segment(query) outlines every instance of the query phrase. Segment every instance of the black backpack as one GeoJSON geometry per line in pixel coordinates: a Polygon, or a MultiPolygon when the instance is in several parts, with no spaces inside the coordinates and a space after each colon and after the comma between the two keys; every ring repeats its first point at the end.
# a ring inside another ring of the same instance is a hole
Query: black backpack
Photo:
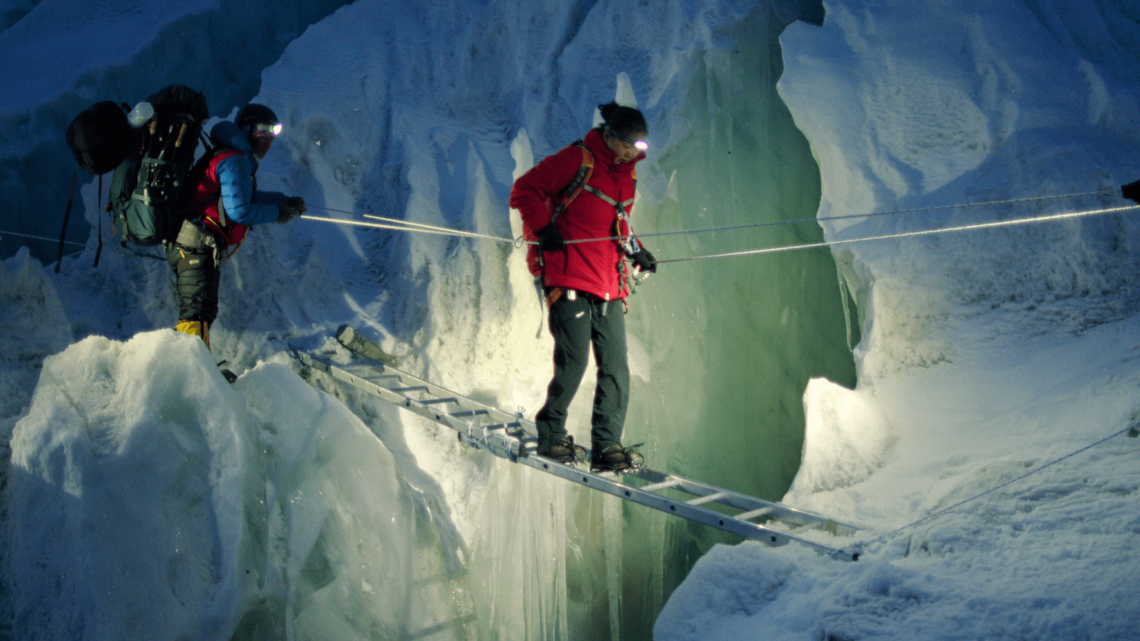
{"type": "Polygon", "coordinates": [[[185,213],[179,205],[183,200],[183,188],[194,189],[189,180],[203,123],[208,117],[207,103],[203,94],[183,86],[172,85],[147,98],[154,110],[154,116],[141,127],[137,152],[130,155],[115,168],[110,191],[110,201],[115,227],[125,241],[144,246],[152,246],[171,240],[177,233],[185,213]]]}
{"type": "MultiPolygon", "coordinates": [[[[206,99],[202,93],[180,85],[171,85],[150,96],[146,101],[154,111],[148,120],[142,115],[134,128],[128,117],[129,105],[106,101],[96,103],[79,114],[67,128],[66,141],[77,161],[63,220],[56,273],[62,264],[66,232],[74,197],[78,168],[100,177],[100,193],[103,174],[114,169],[108,211],[112,211],[113,225],[126,241],[147,247],[163,243],[178,232],[182,212],[178,206],[194,160],[202,125],[209,115],[206,99]]],[[[94,260],[97,267],[102,249],[102,233],[94,260]]]]}
{"type": "Polygon", "coordinates": [[[138,149],[140,132],[131,127],[123,107],[111,101],[102,101],[81,112],[71,123],[66,133],[66,140],[80,167],[89,173],[97,176],[111,171],[138,149]]]}

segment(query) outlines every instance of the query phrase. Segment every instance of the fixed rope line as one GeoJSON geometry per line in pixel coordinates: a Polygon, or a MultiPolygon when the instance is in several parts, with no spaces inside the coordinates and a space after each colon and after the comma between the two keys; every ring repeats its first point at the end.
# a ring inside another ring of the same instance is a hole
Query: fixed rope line
{"type": "MultiPolygon", "coordinates": [[[[935,229],[807,244],[755,249],[684,258],[658,260],[658,264],[717,258],[775,253],[835,246],[859,242],[896,239],[962,231],[978,230],[1107,214],[1140,209],[1140,204],[1079,212],[1058,214],[984,223],[979,223],[935,229]]],[[[368,222],[346,219],[306,216],[301,219],[390,230],[483,239],[513,244],[517,247],[528,245],[538,245],[537,241],[507,238],[406,221],[363,213],[364,217],[383,222],[368,222]]],[[[776,221],[723,227],[640,234],[640,238],[791,224],[850,218],[861,218],[958,208],[1106,194],[1109,190],[1073,194],[1032,197],[1005,200],[932,207],[900,211],[831,217],[823,219],[806,219],[790,221],[776,221]]],[[[565,244],[621,240],[625,237],[611,236],[598,238],[565,240],[565,244]]],[[[351,212],[329,208],[314,207],[328,212],[352,214],[351,212]]]]}
{"type": "Polygon", "coordinates": [[[323,222],[371,228],[431,234],[484,239],[514,244],[513,239],[443,228],[435,228],[431,226],[418,224],[398,225],[387,223],[360,221],[324,217],[302,216],[300,220],[323,222]]]}
{"type": "MultiPolygon", "coordinates": [[[[442,234],[493,240],[506,243],[509,239],[444,227],[386,217],[364,212],[363,217],[383,222],[395,227],[381,227],[379,228],[407,231],[429,231],[442,234]]],[[[314,209],[321,209],[328,212],[355,215],[355,212],[330,208],[314,207],[314,209]]]]}
{"type": "Polygon", "coordinates": [[[512,239],[473,232],[458,230],[418,223],[403,221],[395,221],[394,219],[386,218],[369,214],[364,214],[365,218],[380,220],[392,224],[404,225],[404,227],[394,227],[394,229],[404,229],[408,231],[418,231],[428,233],[444,234],[462,237],[490,240],[498,242],[514,243],[512,239]]]}
{"type": "MultiPolygon", "coordinates": [[[[9,235],[39,240],[49,241],[54,243],[59,241],[59,239],[32,235],[15,232],[0,231],[0,236],[9,235]]],[[[63,241],[67,244],[85,247],[85,243],[81,243],[73,241],[63,241]]]]}
{"type": "Polygon", "coordinates": [[[1140,209],[1140,205],[1133,205],[1080,212],[1059,214],[985,223],[979,223],[935,229],[832,241],[730,252],[685,258],[657,260],[658,264],[717,258],[763,254],[838,246],[853,243],[906,238],[955,232],[980,230],[1001,227],[1062,220],[1067,219],[1107,214],[1140,209]]]}
{"type": "Polygon", "coordinates": [[[882,542],[906,530],[943,515],[977,499],[1002,489],[1104,443],[1126,433],[1133,433],[1140,428],[1140,424],[1134,424],[1122,430],[1100,439],[1088,445],[1043,465],[1001,484],[935,512],[869,541],[862,542],[837,551],[842,552],[850,548],[856,548],[859,554],[867,546],[882,542]]]}
{"type": "MultiPolygon", "coordinates": [[[[640,238],[644,238],[735,230],[800,224],[821,223],[827,221],[881,217],[954,209],[989,206],[1055,199],[1075,198],[1088,196],[1103,195],[1111,193],[1116,194],[1116,189],[1067,194],[1029,197],[1012,199],[936,206],[903,210],[798,219],[745,224],[685,230],[636,234],[640,238]]],[[[606,240],[623,240],[623,237],[613,236],[602,238],[564,241],[568,244],[606,240]]]]}

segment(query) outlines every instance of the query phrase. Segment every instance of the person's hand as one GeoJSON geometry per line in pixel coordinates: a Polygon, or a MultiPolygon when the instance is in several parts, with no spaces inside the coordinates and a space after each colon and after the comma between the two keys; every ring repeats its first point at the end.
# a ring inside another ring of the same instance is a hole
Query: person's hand
{"type": "Polygon", "coordinates": [[[279,217],[277,221],[281,225],[289,222],[293,219],[302,215],[307,211],[305,204],[302,198],[298,197],[291,197],[286,199],[285,205],[279,207],[279,217]]]}
{"type": "Polygon", "coordinates": [[[649,251],[642,247],[630,257],[642,272],[655,273],[657,268],[657,261],[649,251]]]}
{"type": "Polygon", "coordinates": [[[296,211],[296,215],[300,216],[307,212],[307,208],[302,197],[291,197],[286,199],[286,206],[296,211]]]}
{"type": "Polygon", "coordinates": [[[1121,187],[1121,192],[1123,197],[1134,202],[1135,203],[1140,204],[1140,180],[1121,187]]]}
{"type": "Polygon", "coordinates": [[[540,249],[545,252],[550,251],[557,251],[565,249],[565,241],[560,231],[552,223],[535,233],[538,239],[540,249]]]}

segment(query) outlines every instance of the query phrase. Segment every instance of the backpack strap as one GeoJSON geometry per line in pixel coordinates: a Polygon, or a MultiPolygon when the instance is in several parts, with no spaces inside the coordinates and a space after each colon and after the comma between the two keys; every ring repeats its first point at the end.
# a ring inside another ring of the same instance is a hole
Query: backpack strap
{"type": "MultiPolygon", "coordinates": [[[[206,152],[196,163],[190,174],[190,184],[197,185],[203,180],[210,163],[217,157],[227,152],[240,153],[230,147],[222,145],[215,145],[206,152]]],[[[185,217],[199,208],[217,199],[219,203],[219,215],[224,226],[225,221],[219,191],[211,193],[196,201],[181,208],[178,212],[178,217],[185,217]]]]}
{"type": "Polygon", "coordinates": [[[582,153],[582,161],[576,174],[567,187],[563,189],[558,203],[553,210],[550,223],[553,224],[564,209],[569,206],[587,185],[594,168],[594,157],[581,140],[571,143],[578,146],[582,153]]]}
{"type": "Polygon", "coordinates": [[[73,204],[79,166],[78,163],[72,177],[69,194],[62,225],[59,246],[59,254],[55,268],[55,273],[59,274],[63,256],[66,232],[73,204]]]}

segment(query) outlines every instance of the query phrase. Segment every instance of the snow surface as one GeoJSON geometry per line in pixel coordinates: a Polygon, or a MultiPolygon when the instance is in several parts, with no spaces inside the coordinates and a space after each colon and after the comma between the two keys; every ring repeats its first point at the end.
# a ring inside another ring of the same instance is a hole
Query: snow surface
{"type": "MultiPolygon", "coordinates": [[[[358,230],[308,221],[257,229],[225,272],[214,350],[170,330],[175,312],[165,265],[105,248],[92,270],[100,199],[93,180],[80,189],[92,238],[57,276],[23,249],[0,266],[0,430],[6,447],[0,636],[23,639],[619,638],[636,608],[622,599],[622,558],[674,535],[658,526],[645,541],[622,540],[632,518],[618,504],[460,447],[452,435],[354,393],[304,381],[285,351],[295,347],[346,357],[327,337],[342,322],[364,330],[415,372],[505,408],[537,408],[548,376],[549,339],[532,340],[541,319],[520,257],[508,245],[358,230]],[[242,377],[227,386],[214,365],[224,357],[242,377]]],[[[704,555],[652,625],[655,639],[1134,639],[1140,616],[1131,589],[1140,566],[1140,453],[1124,432],[1140,415],[1138,228],[1130,214],[940,236],[843,245],[833,253],[858,304],[857,388],[816,379],[802,393],[807,422],[802,465],[784,501],[862,527],[853,538],[806,533],[823,544],[862,551],[858,563],[842,563],[793,546],[721,545],[704,555]]],[[[504,203],[511,179],[589,127],[591,106],[615,96],[647,110],[655,152],[639,183],[653,230],[686,187],[662,170],[671,151],[724,125],[712,105],[707,122],[687,122],[681,105],[694,77],[717,86],[753,2],[572,3],[358,2],[329,16],[267,33],[289,44],[263,75],[258,99],[278,107],[287,131],[259,174],[263,187],[298,193],[339,217],[365,211],[503,237],[518,235],[504,203]]],[[[1113,189],[1140,176],[1140,10],[1112,0],[885,3],[827,0],[823,27],[794,23],[782,36],[785,70],[779,89],[819,164],[823,191],[818,218],[829,241],[1120,205],[1115,193],[855,220],[836,216],[1113,189]]],[[[5,94],[5,117],[23,124],[4,135],[4,149],[40,143],[22,106],[60,110],[93,83],[132,56],[131,49],[97,49],[74,68],[49,55],[58,36],[97,38],[76,2],[5,2],[4,65],[24,90],[5,94]],[[42,78],[21,72],[40,60],[42,78]]],[[[660,329],[643,310],[631,312],[631,359],[640,383],[679,386],[703,375],[697,364],[661,366],[703,338],[709,312],[698,305],[695,321],[660,329]]],[[[108,11],[142,38],[210,11],[210,3],[120,3],[108,11]]],[[[652,280],[687,299],[709,280],[670,280],[666,268],[652,280]]],[[[582,436],[589,394],[580,395],[572,429],[582,436]]],[[[207,53],[232,59],[233,44],[215,44],[207,53]]],[[[742,140],[764,129],[734,120],[742,140]]],[[[140,79],[130,89],[144,96],[154,84],[140,79]]],[[[718,249],[694,238],[691,254],[718,249]]],[[[663,570],[646,580],[660,593],[663,570]]],[[[686,462],[674,451],[662,467],[686,462]]]]}

